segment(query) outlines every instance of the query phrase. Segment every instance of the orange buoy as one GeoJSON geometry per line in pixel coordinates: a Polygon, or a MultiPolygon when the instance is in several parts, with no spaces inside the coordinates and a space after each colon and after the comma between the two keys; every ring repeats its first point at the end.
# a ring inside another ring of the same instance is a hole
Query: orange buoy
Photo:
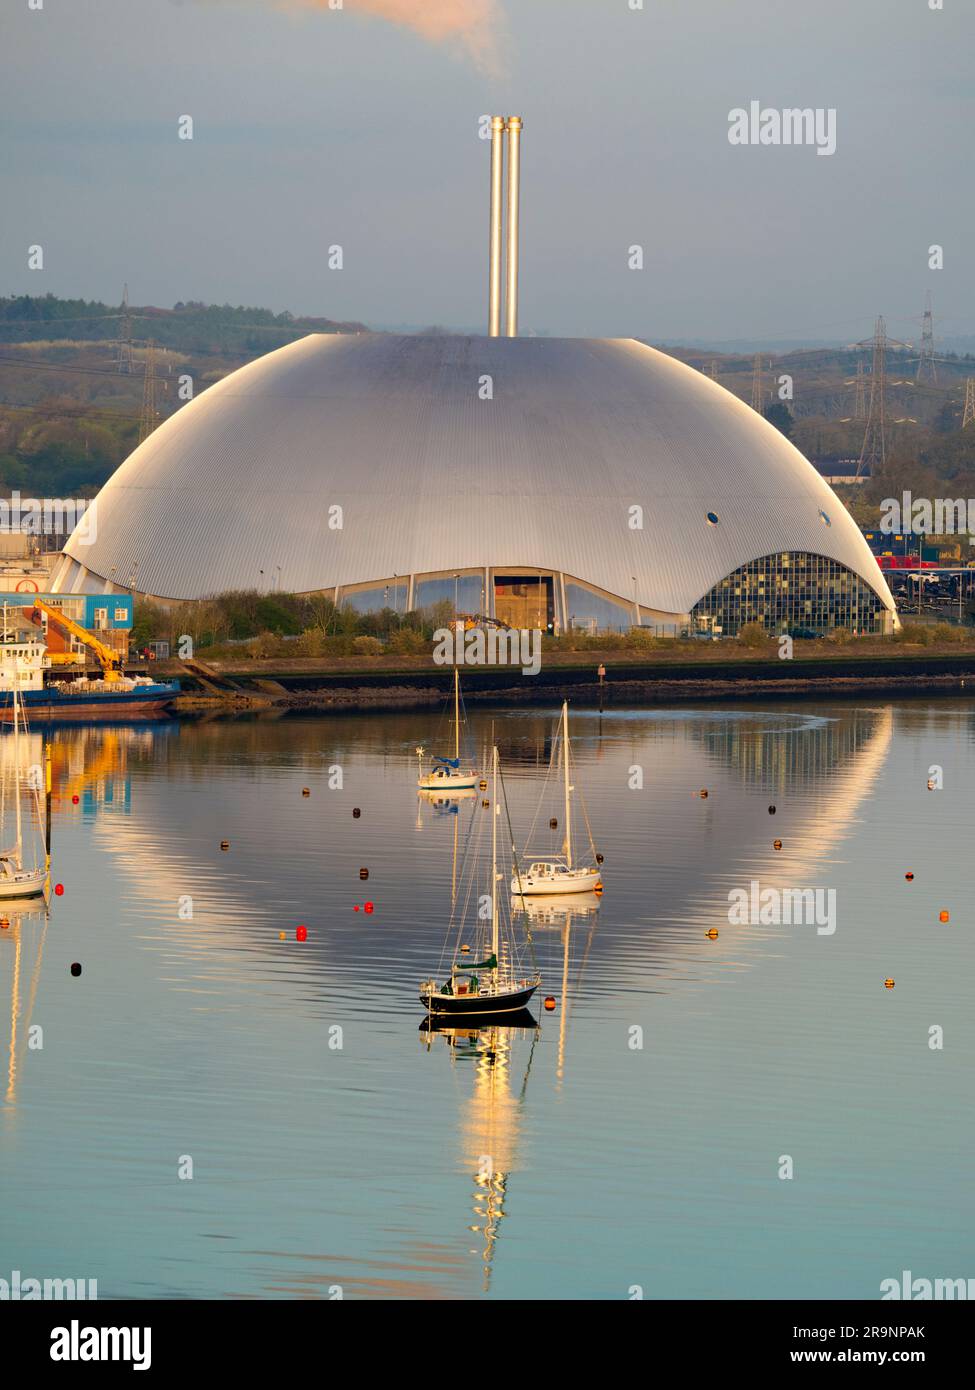
{"type": "Polygon", "coordinates": [[[782,848],[782,842],[779,838],[773,841],[773,847],[776,851],[780,851],[782,848]]]}
{"type": "Polygon", "coordinates": [[[907,871],[905,874],[905,879],[908,881],[913,881],[914,877],[913,871],[907,871]]]}
{"type": "Polygon", "coordinates": [[[223,839],[220,843],[220,848],[223,852],[229,850],[229,841],[223,839]]]}
{"type": "Polygon", "coordinates": [[[482,791],[487,789],[487,780],[482,778],[479,782],[479,787],[482,791]]]}
{"type": "Polygon", "coordinates": [[[281,940],[285,940],[286,938],[286,934],[284,931],[280,931],[279,934],[279,939],[281,940]]]}
{"type": "Polygon", "coordinates": [[[461,953],[470,953],[470,946],[466,944],[461,946],[461,953]]]}
{"type": "Polygon", "coordinates": [[[707,799],[709,793],[707,789],[701,789],[699,794],[702,799],[707,799]]]}
{"type": "Polygon", "coordinates": [[[889,989],[893,989],[895,985],[895,981],[891,978],[887,978],[884,983],[885,983],[885,988],[889,989]]]}
{"type": "Polygon", "coordinates": [[[939,920],[943,923],[949,922],[949,912],[946,910],[942,910],[939,914],[939,920]]]}
{"type": "Polygon", "coordinates": [[[9,928],[10,924],[10,920],[5,916],[0,919],[0,929],[4,929],[9,928]]]}
{"type": "Polygon", "coordinates": [[[302,787],[302,797],[310,797],[310,788],[306,787],[302,787]]]}
{"type": "Polygon", "coordinates": [[[711,928],[706,934],[707,938],[711,940],[715,940],[718,939],[719,933],[717,929],[711,928]]]}
{"type": "Polygon", "coordinates": [[[364,881],[368,879],[369,875],[369,871],[367,867],[361,867],[359,871],[359,875],[360,879],[364,881]]]}
{"type": "Polygon", "coordinates": [[[548,1011],[554,1010],[556,1006],[556,1001],[554,996],[546,996],[544,1000],[544,1008],[548,1011]]]}
{"type": "Polygon", "coordinates": [[[604,890],[602,882],[598,881],[594,886],[593,891],[597,896],[602,896],[604,890]]]}

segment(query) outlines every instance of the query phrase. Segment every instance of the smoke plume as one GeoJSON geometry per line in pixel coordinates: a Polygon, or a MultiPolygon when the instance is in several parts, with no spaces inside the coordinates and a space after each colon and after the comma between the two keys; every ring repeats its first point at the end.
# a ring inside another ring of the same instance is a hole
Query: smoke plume
{"type": "MultiPolygon", "coordinates": [[[[342,7],[347,13],[371,15],[412,30],[430,42],[458,47],[469,55],[481,70],[491,75],[498,75],[501,68],[500,51],[503,19],[498,0],[345,0],[342,7]]],[[[330,0],[297,0],[306,8],[328,9],[330,0]]]]}

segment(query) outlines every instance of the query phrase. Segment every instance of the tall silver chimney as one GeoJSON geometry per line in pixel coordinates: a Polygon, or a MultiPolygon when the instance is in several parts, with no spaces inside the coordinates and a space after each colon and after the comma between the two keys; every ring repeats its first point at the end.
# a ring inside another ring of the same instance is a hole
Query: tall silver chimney
{"type": "Polygon", "coordinates": [[[503,117],[493,116],[491,123],[490,221],[489,246],[489,299],[488,336],[500,336],[501,327],[502,280],[503,160],[505,122],[503,117]]]}
{"type": "Polygon", "coordinates": [[[505,256],[506,269],[504,303],[505,336],[517,336],[518,317],[520,175],[520,140],[523,123],[519,116],[506,117],[492,116],[491,124],[488,323],[488,336],[501,336],[502,304],[502,232],[504,220],[504,176],[505,136],[507,140],[507,241],[505,256]]]}
{"type": "Polygon", "coordinates": [[[519,223],[520,169],[520,140],[523,123],[519,116],[507,117],[506,127],[508,139],[507,219],[506,306],[506,336],[516,337],[518,330],[519,223]]]}

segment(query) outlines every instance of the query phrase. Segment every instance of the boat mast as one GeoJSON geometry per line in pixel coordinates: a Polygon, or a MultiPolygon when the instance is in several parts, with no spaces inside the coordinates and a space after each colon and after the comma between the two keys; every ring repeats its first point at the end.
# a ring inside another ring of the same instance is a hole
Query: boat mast
{"type": "Polygon", "coordinates": [[[52,792],[52,758],[50,738],[48,737],[45,744],[45,871],[49,874],[51,858],[51,814],[52,792]]]}
{"type": "Polygon", "coordinates": [[[459,673],[455,664],[455,759],[459,761],[459,673]]]}
{"type": "Polygon", "coordinates": [[[491,884],[492,900],[492,953],[496,962],[494,970],[497,979],[497,965],[499,946],[499,925],[497,884],[498,880],[497,869],[497,821],[500,810],[497,785],[498,777],[498,754],[496,744],[492,750],[492,773],[493,777],[492,796],[492,880],[491,884]]]}
{"type": "Polygon", "coordinates": [[[16,827],[17,831],[16,842],[16,859],[18,869],[21,864],[22,838],[22,818],[20,792],[20,770],[18,704],[19,693],[15,685],[13,692],[14,755],[15,773],[16,827]]]}
{"type": "Polygon", "coordinates": [[[564,766],[565,826],[564,852],[567,866],[570,870],[572,866],[571,851],[571,815],[569,765],[568,708],[567,701],[563,701],[563,762],[564,766]]]}

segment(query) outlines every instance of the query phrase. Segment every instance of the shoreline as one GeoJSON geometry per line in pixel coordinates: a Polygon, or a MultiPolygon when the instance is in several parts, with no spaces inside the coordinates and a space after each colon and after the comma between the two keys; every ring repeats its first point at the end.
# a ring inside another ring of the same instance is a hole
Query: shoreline
{"type": "MultiPolygon", "coordinates": [[[[956,695],[975,688],[975,652],[963,655],[807,658],[785,662],[765,659],[639,662],[615,661],[605,656],[606,680],[600,684],[594,664],[550,663],[536,676],[525,676],[509,667],[464,667],[462,676],[465,703],[548,704],[570,698],[592,705],[670,703],[700,700],[759,700],[878,693],[897,695],[921,692],[956,695]]],[[[198,691],[187,690],[172,703],[174,716],[362,712],[438,706],[449,695],[454,667],[429,667],[414,671],[373,669],[341,670],[309,670],[309,662],[280,663],[271,661],[208,665],[198,691]]],[[[197,673],[171,671],[190,684],[197,673]]]]}

